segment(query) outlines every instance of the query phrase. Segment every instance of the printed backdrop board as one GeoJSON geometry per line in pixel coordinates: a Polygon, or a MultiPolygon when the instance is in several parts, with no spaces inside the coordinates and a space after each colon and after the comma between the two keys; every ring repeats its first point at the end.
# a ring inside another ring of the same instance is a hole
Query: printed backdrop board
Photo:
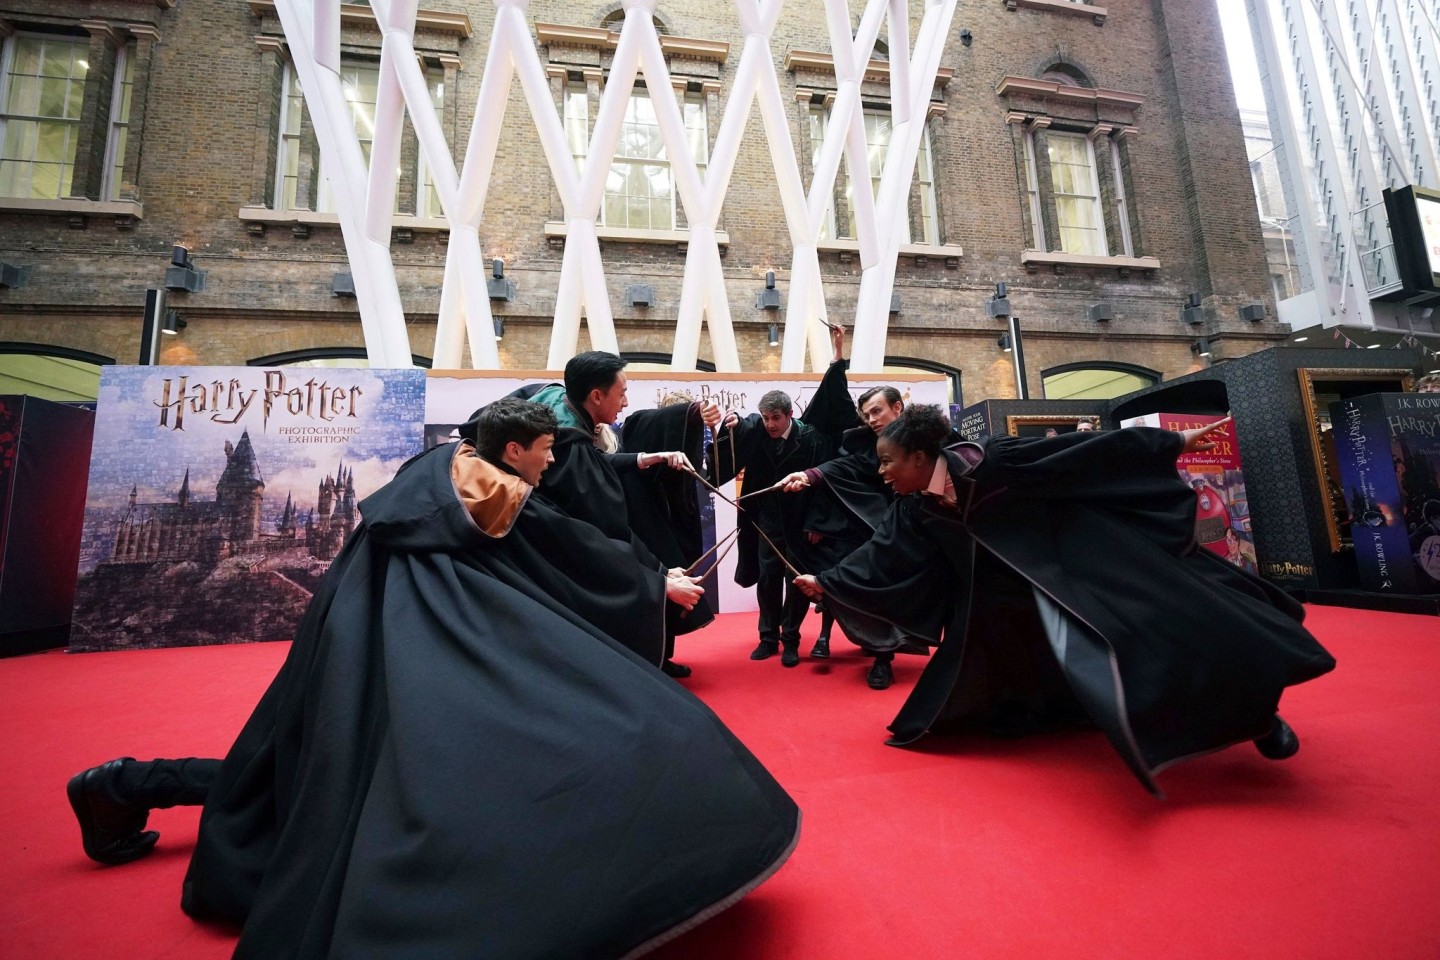
{"type": "Polygon", "coordinates": [[[1440,394],[1386,393],[1344,399],[1330,406],[1336,453],[1350,516],[1351,535],[1362,588],[1379,592],[1402,594],[1440,594],[1440,394]]]}
{"type": "MultiPolygon", "coordinates": [[[[820,374],[742,373],[680,373],[627,370],[629,410],[654,409],[668,396],[681,395],[692,400],[714,400],[724,411],[734,410],[743,416],[756,412],[756,403],[764,393],[778,388],[791,396],[796,415],[803,419],[803,412],[821,380],[820,374]]],[[[451,439],[456,426],[466,421],[474,410],[527,384],[559,382],[561,374],[548,372],[430,371],[426,400],[425,433],[427,447],[451,439]]],[[[948,381],[943,374],[893,375],[849,375],[849,387],[852,398],[874,386],[892,385],[900,390],[906,403],[932,403],[948,411],[948,381]]],[[[753,590],[734,584],[735,552],[730,550],[722,562],[717,575],[718,612],[733,612],[757,609],[753,590]]],[[[713,510],[714,536],[723,539],[736,524],[734,508],[725,501],[702,490],[702,522],[707,522],[713,510]]],[[[733,481],[721,489],[732,498],[736,495],[733,481]]],[[[624,413],[616,428],[623,430],[624,413]]]]}
{"type": "MultiPolygon", "coordinates": [[[[1218,445],[1213,452],[1182,454],[1177,460],[1177,468],[1182,478],[1195,490],[1197,497],[1196,539],[1200,544],[1223,558],[1253,574],[1258,574],[1255,546],[1238,443],[1233,422],[1210,436],[1218,445]]],[[[1195,429],[1225,419],[1221,415],[1154,413],[1123,420],[1122,427],[1147,426],[1176,431],[1195,429]]]]}
{"type": "Polygon", "coordinates": [[[97,650],[291,638],[315,586],[358,519],[357,502],[389,480],[402,463],[422,449],[426,381],[423,370],[117,366],[102,368],[70,649],[97,650]]]}

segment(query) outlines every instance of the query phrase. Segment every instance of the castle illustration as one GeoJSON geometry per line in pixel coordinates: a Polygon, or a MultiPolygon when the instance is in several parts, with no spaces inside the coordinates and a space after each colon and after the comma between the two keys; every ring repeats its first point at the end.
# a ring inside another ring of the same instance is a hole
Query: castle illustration
{"type": "Polygon", "coordinates": [[[199,500],[192,497],[188,466],[173,502],[137,503],[137,486],[130,491],[127,511],[119,524],[110,563],[202,561],[210,564],[232,556],[275,553],[303,547],[314,559],[333,560],[355,525],[357,516],[353,472],[341,464],[334,475],[327,475],[318,485],[317,507],[307,512],[302,525],[300,511],[289,494],[275,533],[262,532],[262,505],[266,486],[247,429],[235,445],[225,442],[226,465],[217,483],[215,500],[199,500]]]}

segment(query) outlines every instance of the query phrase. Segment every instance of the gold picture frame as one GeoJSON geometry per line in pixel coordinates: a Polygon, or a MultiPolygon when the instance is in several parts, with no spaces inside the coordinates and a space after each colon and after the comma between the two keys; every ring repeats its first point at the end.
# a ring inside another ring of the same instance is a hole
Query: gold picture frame
{"type": "MultiPolygon", "coordinates": [[[[1323,512],[1332,553],[1351,545],[1342,536],[1342,526],[1347,522],[1348,510],[1338,474],[1338,470],[1324,426],[1329,420],[1328,404],[1323,407],[1317,398],[1317,383],[1374,384],[1398,383],[1403,391],[1413,390],[1413,371],[1409,368],[1362,369],[1351,368],[1298,368],[1297,373],[1310,443],[1314,473],[1324,508],[1323,512]]],[[[1328,395],[1322,388],[1321,394],[1328,395]]]]}
{"type": "Polygon", "coordinates": [[[1030,437],[1037,436],[1044,436],[1047,429],[1053,429],[1058,433],[1074,432],[1080,421],[1091,421],[1098,430],[1102,422],[1099,414],[1080,414],[1078,415],[1010,415],[1006,417],[1006,431],[1009,435],[1030,437]]]}

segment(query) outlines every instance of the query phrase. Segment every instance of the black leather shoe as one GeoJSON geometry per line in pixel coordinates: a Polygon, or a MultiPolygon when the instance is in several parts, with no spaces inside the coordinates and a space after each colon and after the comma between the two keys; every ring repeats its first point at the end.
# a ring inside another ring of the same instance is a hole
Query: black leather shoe
{"type": "Polygon", "coordinates": [[[872,689],[881,690],[888,688],[893,682],[894,678],[890,660],[876,660],[867,674],[867,683],[872,689]]]}
{"type": "Polygon", "coordinates": [[[1280,716],[1276,714],[1269,732],[1253,741],[1260,755],[1272,760],[1282,760],[1293,756],[1299,749],[1298,737],[1290,726],[1280,716]]]}
{"type": "Polygon", "coordinates": [[[794,645],[785,645],[782,650],[781,655],[781,663],[783,667],[793,667],[798,665],[800,661],[798,643],[794,645]]]}
{"type": "Polygon", "coordinates": [[[818,638],[809,655],[812,659],[825,659],[830,657],[829,640],[829,636],[822,636],[818,638]]]}
{"type": "Polygon", "coordinates": [[[115,782],[123,763],[135,761],[128,757],[114,760],[74,775],[67,784],[67,795],[80,827],[83,847],[87,856],[100,863],[118,865],[144,857],[152,851],[159,836],[157,831],[144,831],[148,816],[148,808],[129,802],[116,792],[115,782]]]}
{"type": "Polygon", "coordinates": [[[754,661],[759,661],[767,659],[775,655],[778,651],[779,647],[778,643],[769,641],[761,641],[751,653],[749,658],[754,661]]]}
{"type": "Polygon", "coordinates": [[[690,677],[693,671],[689,666],[680,664],[672,660],[666,659],[661,666],[662,671],[668,676],[678,679],[690,677]]]}

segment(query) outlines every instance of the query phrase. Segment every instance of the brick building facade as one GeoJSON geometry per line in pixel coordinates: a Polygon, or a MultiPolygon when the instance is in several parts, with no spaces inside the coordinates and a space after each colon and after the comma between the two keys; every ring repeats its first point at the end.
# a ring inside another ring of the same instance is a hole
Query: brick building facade
{"type": "MultiPolygon", "coordinates": [[[[936,81],[900,268],[886,354],[898,365],[951,368],[963,374],[963,402],[1015,396],[1015,381],[985,304],[1000,280],[1023,324],[1032,396],[1049,372],[1088,365],[1168,378],[1196,368],[1201,339],[1217,360],[1249,353],[1284,339],[1274,313],[1260,224],[1215,7],[1211,0],[1156,0],[1110,8],[1064,0],[988,0],[959,7],[936,81]],[[1246,304],[1264,304],[1264,320],[1241,319],[1246,304]],[[1181,306],[1194,293],[1201,307],[1182,323],[1181,306]]],[[[0,349],[135,361],[145,289],[160,285],[174,244],[189,246],[204,289],[168,295],[187,327],[165,343],[161,363],[239,364],[280,355],[354,352],[363,342],[354,300],[335,294],[349,268],[273,0],[0,0],[0,124],[0,259],[16,282],[0,290],[0,349]]],[[[670,354],[685,251],[684,217],[647,128],[647,90],[636,90],[599,233],[622,351],[650,356],[670,354]],[[630,305],[629,287],[651,287],[651,306],[630,305]]],[[[544,366],[564,237],[560,203],[518,84],[511,92],[481,235],[486,256],[502,258],[515,295],[492,306],[504,323],[501,362],[518,370],[544,366]]],[[[724,272],[744,368],[778,369],[768,329],[782,317],[755,305],[767,271],[776,271],[783,298],[791,252],[759,111],[753,111],[723,212],[724,272]]],[[[728,3],[661,2],[656,19],[698,160],[702,164],[718,128],[743,39],[728,3]]],[[[528,13],[574,152],[583,153],[621,15],[619,3],[532,1],[528,13]]],[[[494,13],[490,3],[427,0],[417,22],[416,45],[453,154],[463,156],[494,13]]],[[[447,235],[411,131],[406,133],[392,245],[414,355],[431,354],[447,235]]],[[[836,84],[819,3],[789,2],[774,35],[775,70],[793,111],[792,140],[805,177],[836,84]]],[[[820,256],[831,317],[853,314],[860,273],[856,242],[848,238],[847,173],[842,171],[820,256]]],[[[341,59],[362,128],[381,37],[366,6],[344,6],[341,59]]],[[[888,65],[878,52],[862,92],[872,147],[887,136],[888,65]]]]}

